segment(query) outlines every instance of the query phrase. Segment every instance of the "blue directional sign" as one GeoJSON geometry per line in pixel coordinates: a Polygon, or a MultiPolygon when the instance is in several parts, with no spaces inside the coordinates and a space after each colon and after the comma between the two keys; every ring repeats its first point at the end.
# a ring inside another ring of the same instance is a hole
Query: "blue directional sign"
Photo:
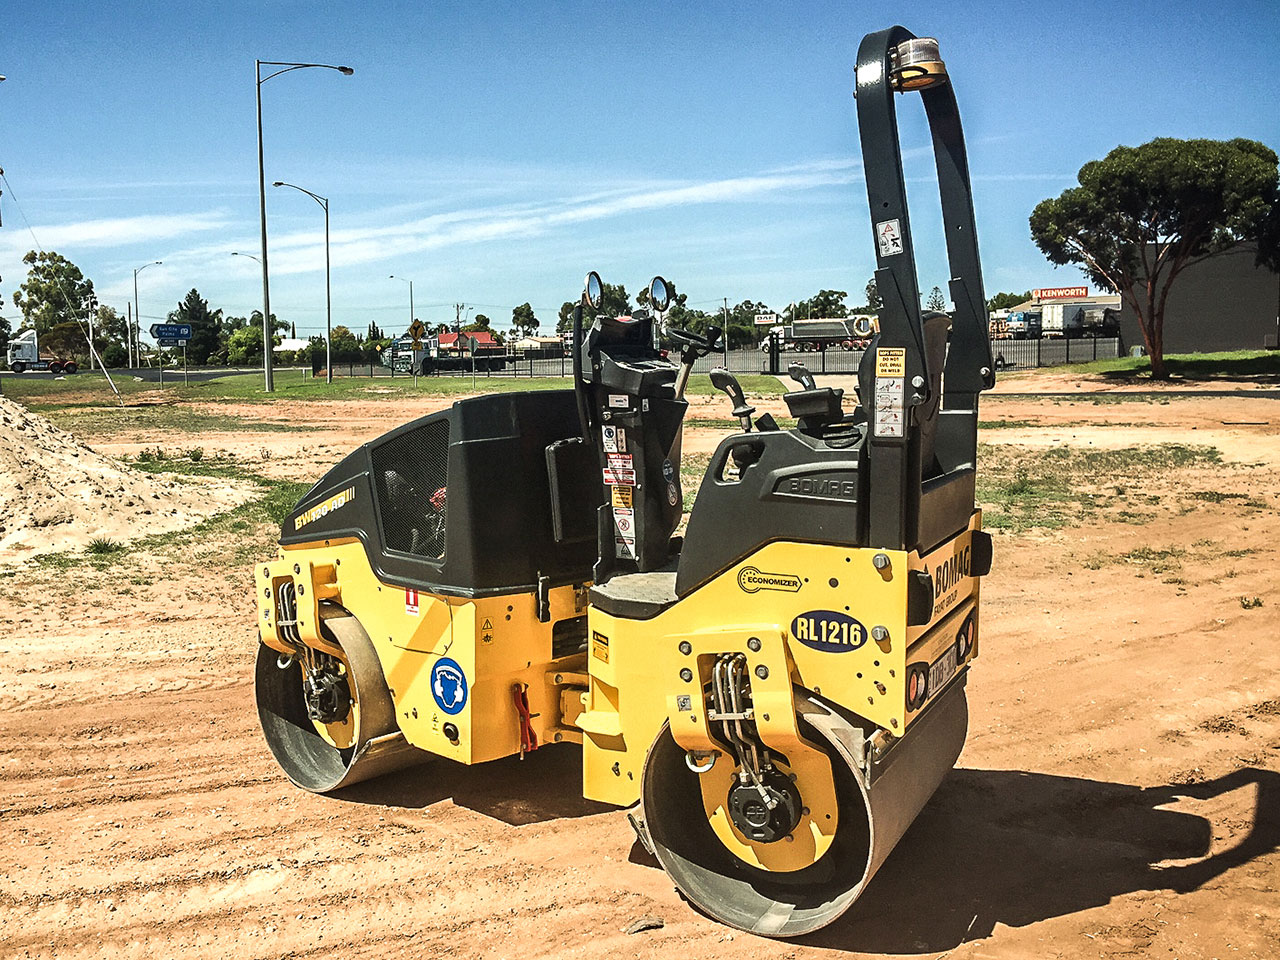
{"type": "Polygon", "coordinates": [[[187,340],[191,339],[192,329],[191,324],[163,324],[157,323],[150,326],[151,337],[158,338],[187,340]]]}

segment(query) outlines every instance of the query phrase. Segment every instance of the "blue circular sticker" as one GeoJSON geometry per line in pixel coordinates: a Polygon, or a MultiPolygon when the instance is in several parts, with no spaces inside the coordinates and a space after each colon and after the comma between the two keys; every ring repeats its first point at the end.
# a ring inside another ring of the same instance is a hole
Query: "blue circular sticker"
{"type": "Polygon", "coordinates": [[[431,693],[436,703],[446,714],[455,715],[459,713],[465,708],[468,696],[468,684],[462,668],[452,658],[441,658],[434,666],[431,673],[431,693]]]}

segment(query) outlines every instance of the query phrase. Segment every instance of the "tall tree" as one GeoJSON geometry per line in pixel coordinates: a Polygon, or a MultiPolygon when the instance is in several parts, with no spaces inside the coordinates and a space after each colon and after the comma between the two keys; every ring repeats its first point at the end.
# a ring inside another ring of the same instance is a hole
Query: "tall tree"
{"type": "Polygon", "coordinates": [[[1031,299],[1031,290],[1020,294],[1012,292],[999,292],[990,298],[987,305],[989,311],[1006,310],[1025,302],[1031,299]]]}
{"type": "Polygon", "coordinates": [[[527,302],[513,309],[512,316],[512,326],[519,336],[531,336],[535,334],[539,326],[539,322],[530,303],[527,302]]]}
{"type": "Polygon", "coordinates": [[[222,332],[221,310],[210,310],[207,301],[201,297],[196,289],[192,288],[169,316],[171,322],[189,324],[192,329],[192,335],[188,343],[187,352],[188,362],[197,365],[205,365],[218,351],[221,344],[222,332]]]}
{"type": "Polygon", "coordinates": [[[877,282],[873,276],[867,283],[865,288],[865,292],[867,300],[867,307],[869,311],[875,313],[883,309],[883,301],[878,291],[877,282]]]}
{"type": "MultiPolygon", "coordinates": [[[[625,316],[632,312],[631,302],[624,285],[603,283],[602,305],[598,312],[602,315],[610,317],[625,316]]],[[[577,301],[564,301],[559,311],[556,331],[561,334],[568,332],[572,329],[572,317],[573,309],[577,301]]]]}
{"type": "Polygon", "coordinates": [[[940,287],[936,286],[932,287],[925,305],[928,310],[940,312],[945,312],[947,303],[946,299],[940,287]]]}
{"type": "Polygon", "coordinates": [[[1117,293],[1135,313],[1150,357],[1153,378],[1164,379],[1168,375],[1163,353],[1163,323],[1168,294],[1175,280],[1187,267],[1243,241],[1259,241],[1261,259],[1269,255],[1266,245],[1273,242],[1266,227],[1277,201],[1277,154],[1257,141],[1158,138],[1138,147],[1117,147],[1101,160],[1085,164],[1078,173],[1079,185],[1037,205],[1029,218],[1032,238],[1053,264],[1079,266],[1096,286],[1117,293]]]}
{"type": "Polygon", "coordinates": [[[385,339],[385,335],[381,328],[377,325],[375,321],[370,321],[367,329],[366,342],[385,339]]]}
{"type": "Polygon", "coordinates": [[[848,307],[846,301],[848,293],[844,291],[824,289],[809,299],[797,302],[791,313],[791,320],[844,318],[848,315],[848,307]]]}
{"type": "Polygon", "coordinates": [[[28,266],[27,279],[13,295],[14,304],[22,310],[25,326],[33,327],[42,335],[58,324],[86,318],[86,307],[93,295],[93,283],[85,277],[77,266],[56,252],[38,252],[33,250],[24,255],[22,262],[28,266]]]}

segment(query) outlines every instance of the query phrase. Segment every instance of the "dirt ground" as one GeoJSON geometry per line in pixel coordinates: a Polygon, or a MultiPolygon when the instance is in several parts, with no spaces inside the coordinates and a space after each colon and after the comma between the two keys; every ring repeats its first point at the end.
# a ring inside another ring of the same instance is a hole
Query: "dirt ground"
{"type": "MultiPolygon", "coordinates": [[[[126,555],[107,564],[23,567],[0,579],[0,953],[4,957],[195,957],[826,958],[1274,958],[1280,956],[1280,490],[1280,400],[1241,396],[1111,401],[1084,383],[1073,400],[993,396],[984,404],[982,440],[995,450],[1106,449],[1173,444],[1217,447],[1223,462],[1171,469],[1116,488],[1115,498],[1145,506],[1141,523],[1094,512],[1060,528],[997,533],[995,570],[984,582],[981,654],[969,676],[970,734],[962,758],[858,903],[838,923],[802,941],[775,942],[732,931],[695,914],[635,843],[623,812],[581,800],[577,749],[568,745],[472,769],[438,763],[321,798],[294,789],[273,764],[257,728],[251,679],[256,642],[247,555],[271,549],[271,530],[228,532],[154,556],[126,555]],[[664,927],[628,936],[621,928],[650,914],[664,927]]],[[[208,456],[227,451],[265,475],[312,480],[354,445],[451,400],[217,406],[221,414],[312,426],[313,430],[216,432],[197,438],[208,456]]],[[[158,442],[155,430],[84,438],[100,452],[128,455],[158,442]]],[[[685,449],[708,452],[725,430],[692,427],[685,449]]],[[[724,400],[709,397],[691,417],[727,418],[724,400]]],[[[757,404],[782,415],[778,399],[757,404]]]]}

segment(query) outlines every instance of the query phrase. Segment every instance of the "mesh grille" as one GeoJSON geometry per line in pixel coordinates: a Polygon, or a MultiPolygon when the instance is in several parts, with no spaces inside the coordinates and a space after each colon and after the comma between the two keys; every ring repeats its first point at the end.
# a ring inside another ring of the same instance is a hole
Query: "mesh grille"
{"type": "Polygon", "coordinates": [[[383,522],[382,536],[386,549],[436,560],[444,558],[447,503],[447,474],[449,423],[447,419],[440,419],[401,435],[374,448],[371,454],[376,488],[383,522]]]}

